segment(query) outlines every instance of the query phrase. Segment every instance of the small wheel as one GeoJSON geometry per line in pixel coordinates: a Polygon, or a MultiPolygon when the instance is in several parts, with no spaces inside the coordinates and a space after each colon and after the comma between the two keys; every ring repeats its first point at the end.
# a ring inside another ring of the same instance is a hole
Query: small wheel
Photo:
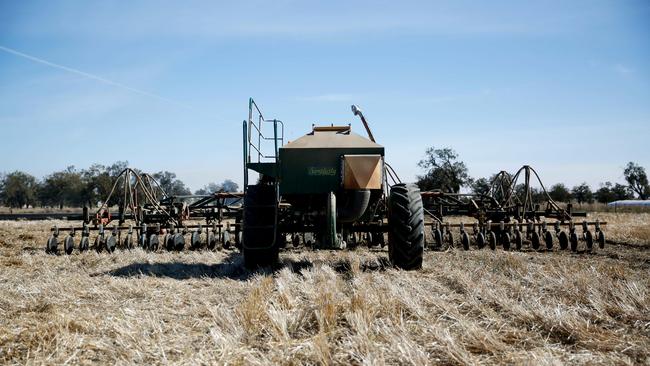
{"type": "Polygon", "coordinates": [[[157,234],[151,234],[149,238],[148,245],[148,249],[152,251],[156,251],[158,249],[159,245],[159,238],[157,234]]]}
{"type": "Polygon", "coordinates": [[[163,240],[165,244],[165,249],[168,251],[172,251],[174,248],[173,234],[167,234],[163,236],[163,240]]]}
{"type": "Polygon", "coordinates": [[[570,245],[572,253],[577,251],[578,243],[578,237],[576,233],[574,232],[572,232],[569,237],[570,245]]]}
{"type": "Polygon", "coordinates": [[[454,245],[454,237],[452,232],[450,231],[448,231],[447,234],[447,240],[450,247],[453,247],[454,245]]]}
{"type": "Polygon", "coordinates": [[[110,253],[114,252],[117,242],[117,237],[113,235],[110,235],[105,241],[105,246],[106,250],[110,253]]]}
{"type": "Polygon", "coordinates": [[[46,253],[51,254],[56,254],[58,245],[58,241],[56,237],[52,236],[48,239],[48,240],[46,244],[46,253]]]}
{"type": "Polygon", "coordinates": [[[217,245],[216,235],[211,231],[209,231],[207,237],[207,248],[210,250],[214,250],[214,249],[217,245]]]}
{"type": "Polygon", "coordinates": [[[516,231],[514,235],[515,236],[514,238],[515,246],[517,251],[520,251],[522,248],[523,241],[522,236],[520,231],[516,231]]]}
{"type": "Polygon", "coordinates": [[[124,238],[123,243],[123,247],[126,249],[132,249],[132,239],[131,235],[128,235],[124,238]]]}
{"type": "Polygon", "coordinates": [[[149,249],[149,237],[146,233],[141,235],[139,242],[138,240],[138,246],[140,246],[143,250],[148,251],[149,249]]]}
{"type": "Polygon", "coordinates": [[[568,248],[569,240],[567,233],[564,231],[560,231],[558,238],[560,247],[561,250],[565,250],[568,248]]]}
{"type": "Polygon", "coordinates": [[[185,240],[184,235],[180,233],[175,233],[177,234],[172,235],[174,246],[174,250],[177,251],[182,251],[184,248],[185,244],[185,240]]]}
{"type": "Polygon", "coordinates": [[[99,253],[101,253],[103,251],[105,243],[105,238],[99,236],[95,238],[94,245],[94,249],[99,253]]]}
{"type": "Polygon", "coordinates": [[[442,247],[442,242],[443,242],[442,238],[442,234],[440,229],[436,229],[433,231],[434,241],[435,245],[439,248],[442,247]]]}
{"type": "Polygon", "coordinates": [[[497,239],[496,236],[495,232],[491,231],[489,232],[488,233],[488,242],[490,249],[495,250],[496,248],[497,239]]]}
{"type": "Polygon", "coordinates": [[[476,240],[477,245],[479,249],[482,249],[485,245],[485,237],[483,233],[481,232],[480,231],[477,235],[476,240]]]}
{"type": "Polygon", "coordinates": [[[231,246],[231,235],[229,231],[223,231],[222,236],[222,241],[224,250],[225,249],[229,249],[231,246]]]}
{"type": "Polygon", "coordinates": [[[195,250],[200,248],[201,246],[201,233],[197,231],[193,231],[191,235],[190,245],[191,249],[195,250]]]}
{"type": "Polygon", "coordinates": [[[593,236],[591,232],[590,231],[586,231],[584,234],[584,237],[586,245],[588,251],[591,252],[593,247],[593,236]]]}
{"type": "Polygon", "coordinates": [[[464,250],[469,250],[469,235],[465,232],[463,232],[461,236],[461,243],[463,247],[464,250]]]}
{"type": "MultiPolygon", "coordinates": [[[[348,232],[343,236],[345,236],[345,240],[347,245],[347,248],[353,250],[357,248],[358,246],[358,242],[356,238],[356,236],[354,232],[348,232]]],[[[304,241],[304,234],[303,236],[303,243],[304,241]]],[[[297,233],[296,236],[298,236],[297,233]]]]}
{"type": "Polygon", "coordinates": [[[507,232],[503,232],[502,235],[502,241],[503,249],[507,251],[510,249],[510,234],[507,232]]]}
{"type": "Polygon", "coordinates": [[[383,232],[382,232],[375,234],[375,239],[378,244],[381,248],[385,247],[386,243],[385,236],[383,232]]]}
{"type": "Polygon", "coordinates": [[[552,250],[553,248],[553,235],[550,231],[546,231],[545,233],[544,231],[544,238],[547,250],[552,250]]]}
{"type": "MultiPolygon", "coordinates": [[[[314,246],[315,242],[313,233],[305,233],[303,236],[303,242],[306,247],[310,248],[314,246]]],[[[354,240],[357,242],[360,242],[358,241],[354,240]]],[[[355,235],[357,234],[352,234],[355,235]]]]}
{"type": "Polygon", "coordinates": [[[67,236],[65,240],[64,246],[65,252],[68,256],[69,255],[73,252],[74,246],[74,240],[72,236],[67,236]]]}
{"type": "Polygon", "coordinates": [[[372,233],[368,232],[369,233],[366,233],[365,239],[367,247],[370,248],[376,245],[375,241],[374,240],[374,236],[372,233]]]}
{"type": "Polygon", "coordinates": [[[602,249],[604,248],[605,244],[605,236],[603,231],[602,230],[598,232],[598,240],[599,248],[602,249]]]}
{"type": "Polygon", "coordinates": [[[87,236],[83,236],[81,239],[79,246],[80,253],[81,252],[83,252],[89,249],[89,239],[87,236]]]}
{"type": "Polygon", "coordinates": [[[533,231],[531,235],[531,243],[532,247],[534,250],[538,250],[540,246],[540,238],[538,232],[534,231],[533,231]]]}

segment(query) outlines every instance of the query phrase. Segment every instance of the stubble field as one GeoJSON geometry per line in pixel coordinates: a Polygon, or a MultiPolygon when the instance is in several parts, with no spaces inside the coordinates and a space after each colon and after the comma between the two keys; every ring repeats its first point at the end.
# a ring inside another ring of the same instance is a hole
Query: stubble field
{"type": "Polygon", "coordinates": [[[359,248],[355,251],[315,251],[294,248],[281,253],[282,264],[277,269],[258,272],[243,270],[242,259],[236,250],[149,253],[138,249],[110,254],[90,252],[68,256],[45,255],[44,244],[53,222],[0,222],[0,364],[168,363],[173,364],[479,364],[512,363],[545,364],[583,363],[644,364],[650,363],[650,213],[624,214],[603,213],[589,216],[607,221],[608,245],[592,253],[572,254],[568,252],[511,252],[453,248],[443,251],[425,251],[424,269],[408,273],[390,268],[385,250],[359,248]]]}

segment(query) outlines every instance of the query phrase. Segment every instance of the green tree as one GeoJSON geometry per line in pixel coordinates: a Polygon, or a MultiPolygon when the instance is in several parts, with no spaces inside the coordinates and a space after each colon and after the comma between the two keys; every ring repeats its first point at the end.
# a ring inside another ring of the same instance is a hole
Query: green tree
{"type": "Polygon", "coordinates": [[[225,192],[236,192],[240,189],[239,188],[238,184],[233,181],[229,179],[225,179],[221,184],[221,189],[225,192]]]}
{"type": "Polygon", "coordinates": [[[56,205],[62,209],[64,205],[75,206],[80,206],[84,204],[82,193],[84,189],[84,183],[82,179],[82,174],[75,169],[74,166],[69,166],[66,170],[52,173],[44,179],[39,191],[39,198],[41,203],[49,205],[56,205]]]}
{"type": "Polygon", "coordinates": [[[616,200],[616,196],[612,190],[613,186],[613,184],[612,183],[608,181],[601,185],[600,187],[594,194],[596,201],[600,202],[601,203],[608,203],[616,200]]]}
{"type": "Polygon", "coordinates": [[[633,162],[629,162],[624,170],[624,176],[631,190],[638,195],[639,199],[646,200],[650,195],[650,185],[644,168],[637,164],[633,162]]]}
{"type": "Polygon", "coordinates": [[[197,195],[209,195],[218,192],[222,189],[221,185],[220,185],[216,183],[209,183],[209,184],[200,189],[196,190],[195,193],[197,195]]]}
{"type": "MultiPolygon", "coordinates": [[[[531,186],[530,189],[532,203],[538,203],[544,201],[546,197],[541,189],[536,188],[531,186]]],[[[525,184],[521,183],[515,186],[514,194],[518,197],[519,201],[523,204],[526,198],[526,188],[525,184]]]]}
{"type": "Polygon", "coordinates": [[[549,195],[554,201],[568,203],[571,199],[571,194],[569,190],[565,185],[561,183],[557,183],[550,188],[548,192],[549,195]]]}
{"type": "Polygon", "coordinates": [[[24,172],[16,171],[11,173],[4,175],[2,182],[2,191],[0,192],[2,200],[7,206],[18,208],[35,204],[37,196],[38,184],[35,177],[24,172]]]}
{"type": "Polygon", "coordinates": [[[464,162],[458,160],[458,154],[450,148],[435,149],[433,146],[426,150],[424,159],[419,162],[418,166],[427,172],[422,176],[418,176],[418,185],[421,190],[428,190],[439,189],[447,192],[458,193],[462,187],[470,185],[472,181],[468,173],[468,170],[464,162]]]}
{"type": "MultiPolygon", "coordinates": [[[[91,207],[96,206],[98,202],[102,202],[107,199],[113,187],[121,172],[128,167],[128,161],[119,161],[109,166],[105,166],[100,164],[94,164],[81,172],[81,176],[83,183],[83,187],[80,192],[81,197],[80,200],[91,207]]],[[[120,181],[107,205],[113,205],[120,204],[124,197],[120,192],[123,192],[123,181],[120,181]]]]}
{"type": "Polygon", "coordinates": [[[589,187],[586,182],[573,187],[571,193],[574,200],[580,205],[583,203],[593,203],[594,199],[593,198],[593,194],[590,187],[589,187]]]}
{"type": "Polygon", "coordinates": [[[629,187],[625,185],[619,183],[615,183],[611,190],[614,196],[615,200],[625,200],[632,199],[634,196],[629,187]]]}
{"type": "Polygon", "coordinates": [[[181,180],[176,178],[176,174],[168,171],[161,171],[152,175],[160,185],[167,195],[173,196],[184,195],[189,195],[192,193],[185,185],[181,180]]]}
{"type": "Polygon", "coordinates": [[[491,186],[490,183],[487,178],[479,178],[472,181],[471,186],[472,193],[478,195],[488,195],[490,191],[491,186]]]}
{"type": "Polygon", "coordinates": [[[229,179],[225,179],[221,184],[215,183],[210,183],[202,188],[195,191],[195,195],[208,195],[217,192],[237,192],[239,188],[237,183],[229,179]]]}

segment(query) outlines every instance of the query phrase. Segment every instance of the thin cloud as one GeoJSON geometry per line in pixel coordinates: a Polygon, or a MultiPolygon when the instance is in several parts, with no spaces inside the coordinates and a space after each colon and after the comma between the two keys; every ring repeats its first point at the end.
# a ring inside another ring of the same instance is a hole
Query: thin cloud
{"type": "Polygon", "coordinates": [[[24,58],[31,61],[76,74],[109,85],[131,92],[181,107],[186,109],[193,110],[193,108],[187,105],[170,99],[153,93],[134,88],[124,84],[107,79],[103,77],[92,74],[76,69],[51,62],[44,59],[29,55],[11,48],[5,47],[0,45],[0,50],[4,51],[10,54],[24,58]]]}
{"type": "Polygon", "coordinates": [[[635,70],[622,64],[616,64],[614,67],[614,71],[620,74],[626,76],[635,73],[635,70]]]}

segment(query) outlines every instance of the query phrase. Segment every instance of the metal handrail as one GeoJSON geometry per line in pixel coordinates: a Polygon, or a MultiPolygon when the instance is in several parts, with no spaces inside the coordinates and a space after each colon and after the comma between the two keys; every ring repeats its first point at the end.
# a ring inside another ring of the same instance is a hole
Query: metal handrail
{"type": "Polygon", "coordinates": [[[251,97],[249,100],[249,117],[247,122],[248,126],[247,131],[247,143],[249,147],[246,158],[247,162],[251,162],[251,148],[257,152],[257,162],[259,162],[263,159],[278,159],[277,143],[279,142],[281,147],[284,143],[284,125],[282,121],[275,119],[265,119],[261,111],[255,101],[251,97]],[[272,156],[263,153],[261,145],[262,141],[275,141],[275,150],[272,156]],[[262,130],[262,123],[274,123],[274,130],[273,137],[265,136],[262,130]],[[257,132],[257,141],[254,140],[253,127],[257,132]],[[278,136],[277,125],[281,125],[280,133],[278,136]],[[257,124],[254,119],[254,113],[257,113],[257,124]]]}

